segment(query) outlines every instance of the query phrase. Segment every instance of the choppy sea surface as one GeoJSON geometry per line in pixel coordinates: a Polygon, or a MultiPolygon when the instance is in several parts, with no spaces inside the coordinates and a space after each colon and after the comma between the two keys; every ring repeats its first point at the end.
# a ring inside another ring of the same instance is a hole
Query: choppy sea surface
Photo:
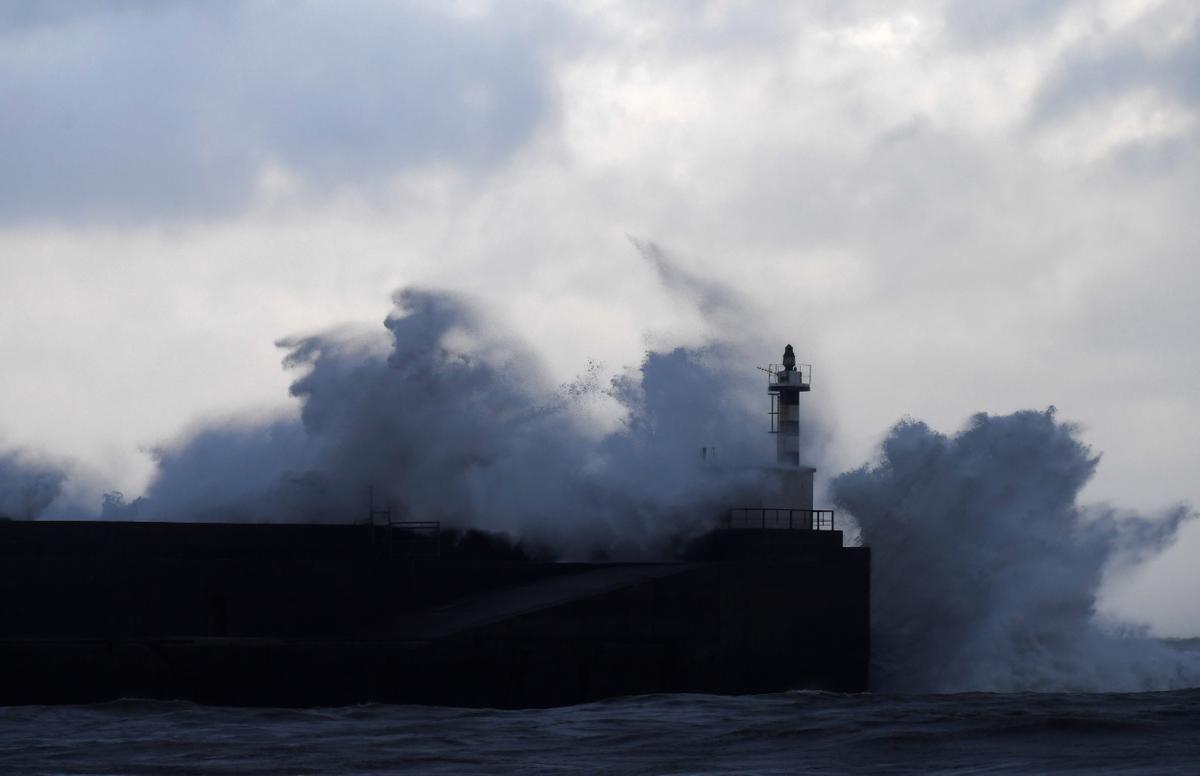
{"type": "Polygon", "coordinates": [[[514,773],[840,773],[868,771],[894,773],[1200,773],[1200,690],[1130,694],[978,694],[910,696],[848,695],[801,692],[755,696],[653,695],[562,708],[512,711],[378,705],[303,710],[207,707],[183,702],[122,701],[97,705],[0,707],[0,771],[25,774],[87,774],[514,773]]]}

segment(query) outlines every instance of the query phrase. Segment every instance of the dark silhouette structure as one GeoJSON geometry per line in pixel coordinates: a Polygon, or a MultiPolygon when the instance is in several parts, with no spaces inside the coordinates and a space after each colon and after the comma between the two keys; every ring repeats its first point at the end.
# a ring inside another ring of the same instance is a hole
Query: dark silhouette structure
{"type": "Polygon", "coordinates": [[[337,705],[371,701],[509,707],[568,704],[625,694],[668,692],[753,693],[800,687],[841,691],[867,690],[869,550],[842,547],[842,535],[819,515],[770,521],[743,512],[692,545],[683,560],[659,563],[559,563],[534,560],[501,538],[477,532],[411,531],[400,525],[341,525],[0,521],[0,703],[82,703],[130,696],[236,705],[337,705]]]}
{"type": "Polygon", "coordinates": [[[812,509],[814,468],[800,465],[800,395],[811,389],[811,365],[797,363],[790,344],[780,365],[766,367],[777,463],[765,469],[764,503],[732,510],[676,558],[658,563],[560,563],[534,559],[503,538],[476,531],[444,531],[437,522],[402,522],[370,499],[369,522],[362,525],[0,521],[0,704],[86,702],[135,697],[249,705],[338,705],[371,701],[500,707],[571,704],[619,695],[664,692],[750,693],[802,688],[854,692],[868,688],[870,556],[866,547],[845,548],[832,511],[812,509]]]}

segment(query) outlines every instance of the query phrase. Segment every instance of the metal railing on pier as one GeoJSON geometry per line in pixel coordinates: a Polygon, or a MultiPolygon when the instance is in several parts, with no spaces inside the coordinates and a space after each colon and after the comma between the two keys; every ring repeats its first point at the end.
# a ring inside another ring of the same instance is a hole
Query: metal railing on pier
{"type": "Polygon", "coordinates": [[[393,519],[391,506],[376,507],[374,487],[368,489],[368,518],[367,523],[370,527],[372,544],[376,542],[379,529],[384,529],[385,546],[388,557],[423,558],[441,558],[441,529],[439,521],[409,521],[393,519]]]}
{"type": "Polygon", "coordinates": [[[439,521],[396,521],[389,518],[382,527],[386,527],[386,549],[389,557],[436,559],[441,556],[441,530],[439,521]]]}
{"type": "Polygon", "coordinates": [[[721,529],[773,529],[796,530],[835,530],[835,510],[820,510],[773,508],[736,508],[731,510],[722,518],[721,529]]]}

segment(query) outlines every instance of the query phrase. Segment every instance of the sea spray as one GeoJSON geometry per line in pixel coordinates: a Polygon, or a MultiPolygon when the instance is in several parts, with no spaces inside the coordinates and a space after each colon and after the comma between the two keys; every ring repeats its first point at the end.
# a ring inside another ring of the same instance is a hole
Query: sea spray
{"type": "Polygon", "coordinates": [[[838,476],[831,485],[833,501],[857,520],[864,543],[872,547],[873,684],[880,690],[921,692],[1055,690],[1088,691],[1156,690],[1200,685],[1200,661],[1138,634],[1136,629],[1098,620],[1097,597],[1105,571],[1142,560],[1173,542],[1180,524],[1195,514],[1182,506],[1153,520],[1077,503],[1078,494],[1094,473],[1099,457],[1080,441],[1078,427],[1058,420],[1052,408],[1000,416],[976,414],[963,431],[948,437],[915,420],[900,421],[885,437],[878,462],[838,476]]]}
{"type": "Polygon", "coordinates": [[[742,490],[761,487],[754,464],[764,461],[761,435],[746,433],[762,423],[747,387],[757,384],[734,345],[719,344],[649,353],[639,368],[618,373],[607,385],[594,375],[557,389],[548,385],[536,356],[460,295],[409,288],[396,293],[397,310],[387,318],[388,351],[342,333],[285,340],[286,364],[300,373],[291,389],[302,405],[298,418],[204,424],[178,442],[158,449],[158,470],[144,497],[126,508],[126,515],[177,520],[282,520],[341,521],[359,519],[368,487],[400,517],[509,532],[572,557],[633,557],[661,551],[663,544],[705,530],[742,490]],[[614,402],[622,419],[614,428],[599,430],[588,425],[576,405],[591,400],[614,402]],[[704,467],[699,454],[702,446],[720,449],[723,468],[704,467]]]}
{"type": "Polygon", "coordinates": [[[32,519],[41,515],[60,495],[66,476],[65,470],[61,467],[41,460],[21,449],[0,450],[0,519],[32,519]]]}

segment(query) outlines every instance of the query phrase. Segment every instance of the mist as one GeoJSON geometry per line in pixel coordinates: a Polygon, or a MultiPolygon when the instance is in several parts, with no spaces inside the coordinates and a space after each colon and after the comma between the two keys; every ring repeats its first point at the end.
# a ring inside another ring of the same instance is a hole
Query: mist
{"type": "Polygon", "coordinates": [[[5,450],[0,449],[0,519],[33,519],[43,514],[60,495],[67,476],[63,468],[43,460],[25,451],[13,449],[5,450]]]}
{"type": "Polygon", "coordinates": [[[301,406],[298,417],[209,422],[156,449],[157,471],[145,494],[129,504],[110,496],[105,516],[131,519],[350,522],[366,518],[368,491],[399,520],[437,520],[447,525],[504,532],[567,557],[640,557],[704,530],[745,489],[761,487],[755,465],[765,462],[762,438],[745,432],[762,422],[753,373],[736,345],[727,341],[648,352],[641,364],[604,378],[601,365],[591,364],[570,384],[552,385],[536,355],[468,297],[434,290],[404,289],[395,294],[395,309],[384,323],[385,334],[343,330],[281,340],[285,367],[297,373],[290,390],[301,406]],[[701,447],[718,448],[720,468],[701,460],[701,447]]]}
{"type": "Polygon", "coordinates": [[[913,419],[898,422],[883,440],[878,460],[834,479],[831,489],[836,507],[853,515],[872,554],[873,684],[882,690],[910,692],[1005,691],[1145,691],[1200,686],[1200,659],[1167,646],[1131,624],[1107,621],[1096,612],[1101,585],[1169,546],[1194,512],[1183,505],[1149,518],[1103,505],[1080,506],[1078,494],[1094,473],[1100,457],[1081,441],[1078,426],[1058,420],[1054,407],[999,416],[976,414],[962,431],[948,437],[913,419]]]}

